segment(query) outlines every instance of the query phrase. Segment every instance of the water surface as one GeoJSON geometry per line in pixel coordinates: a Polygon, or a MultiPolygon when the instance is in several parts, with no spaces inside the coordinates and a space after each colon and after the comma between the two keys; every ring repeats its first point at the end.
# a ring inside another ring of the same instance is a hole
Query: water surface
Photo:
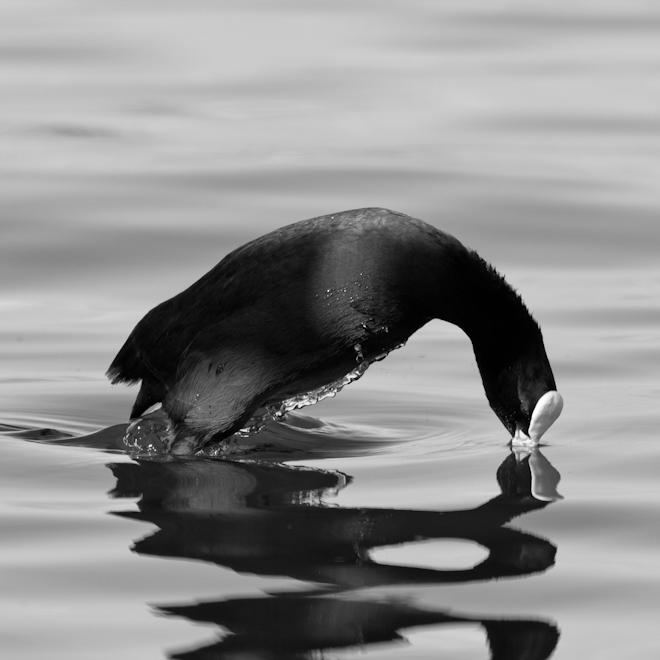
{"type": "Polygon", "coordinates": [[[659,461],[660,292],[658,175],[660,171],[660,12],[650,2],[462,3],[394,2],[113,2],[9,2],[0,29],[0,133],[3,155],[0,159],[0,424],[3,458],[0,462],[0,574],[2,578],[0,648],[10,658],[278,658],[328,657],[415,658],[657,658],[659,461]],[[133,326],[149,308],[185,288],[230,250],[270,229],[308,217],[372,204],[402,211],[449,231],[494,263],[517,288],[540,323],[566,409],[533,458],[510,454],[505,432],[486,404],[467,337],[454,327],[434,321],[337,397],[302,411],[316,420],[268,430],[269,451],[219,460],[171,461],[132,457],[117,447],[136,389],[110,386],[102,375],[133,326]],[[559,499],[542,499],[538,475],[560,473],[559,499]]]}

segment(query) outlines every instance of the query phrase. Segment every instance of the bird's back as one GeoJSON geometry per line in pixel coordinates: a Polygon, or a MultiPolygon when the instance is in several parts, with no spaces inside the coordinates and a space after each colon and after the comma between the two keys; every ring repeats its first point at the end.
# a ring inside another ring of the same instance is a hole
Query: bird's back
{"type": "Polygon", "coordinates": [[[135,382],[144,378],[166,381],[175,378],[181,358],[201,332],[232,317],[252,314],[264,320],[263,337],[274,344],[278,341],[304,343],[305,330],[314,329],[314,334],[331,342],[339,334],[351,342],[357,325],[367,322],[375,326],[404,317],[424,316],[424,302],[430,296],[429,265],[441,247],[462,247],[458,241],[421,221],[383,209],[361,209],[306,220],[275,230],[235,250],[187,289],[151,310],[138,324],[113,362],[108,373],[114,382],[135,382]]]}

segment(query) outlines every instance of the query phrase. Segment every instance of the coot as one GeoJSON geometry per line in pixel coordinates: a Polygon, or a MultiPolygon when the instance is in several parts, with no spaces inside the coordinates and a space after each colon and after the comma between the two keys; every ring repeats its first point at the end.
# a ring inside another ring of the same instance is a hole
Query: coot
{"type": "Polygon", "coordinates": [[[233,251],[188,289],[154,308],[137,324],[106,373],[113,383],[142,383],[130,416],[135,419],[159,401],[170,421],[170,451],[179,454],[190,453],[239,431],[261,408],[275,410],[281,403],[337,381],[387,354],[432,318],[443,319],[460,327],[470,337],[489,405],[513,437],[535,443],[560,412],[561,404],[539,327],[520,298],[496,270],[452,236],[407,215],[379,208],[367,208],[318,217],[280,228],[233,251]]]}

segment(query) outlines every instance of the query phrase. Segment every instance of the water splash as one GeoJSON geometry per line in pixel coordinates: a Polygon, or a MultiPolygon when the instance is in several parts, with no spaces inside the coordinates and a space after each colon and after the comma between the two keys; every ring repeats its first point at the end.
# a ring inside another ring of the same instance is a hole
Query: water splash
{"type": "Polygon", "coordinates": [[[156,409],[150,409],[144,414],[130,423],[125,432],[122,443],[129,453],[148,454],[163,454],[167,452],[170,445],[170,432],[171,422],[160,406],[156,409]]]}
{"type": "Polygon", "coordinates": [[[327,398],[334,397],[347,385],[361,378],[372,363],[383,359],[391,352],[405,345],[403,342],[367,361],[364,357],[361,344],[357,343],[354,347],[356,355],[357,366],[341,378],[321,387],[295,396],[278,403],[264,407],[265,411],[251,418],[246,426],[237,432],[234,436],[241,437],[248,437],[260,432],[266,425],[274,421],[281,421],[288,412],[312,405],[327,398]]]}
{"type": "Polygon", "coordinates": [[[358,379],[364,374],[369,366],[369,362],[363,361],[357,367],[341,378],[314,390],[294,396],[279,403],[267,406],[264,412],[250,419],[246,426],[235,434],[239,437],[245,437],[253,435],[259,432],[270,422],[283,420],[286,413],[307,406],[312,405],[327,398],[336,396],[345,386],[358,379]]]}

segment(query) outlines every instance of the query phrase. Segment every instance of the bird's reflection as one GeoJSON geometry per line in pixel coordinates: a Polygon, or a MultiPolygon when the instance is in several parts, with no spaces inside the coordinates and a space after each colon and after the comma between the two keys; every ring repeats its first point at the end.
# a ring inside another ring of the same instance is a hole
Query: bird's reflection
{"type": "Polygon", "coordinates": [[[421,609],[394,601],[370,600],[355,589],[387,585],[460,583],[528,575],[547,570],[554,562],[556,549],[548,540],[506,526],[511,520],[527,512],[543,508],[559,496],[555,490],[558,474],[537,449],[522,455],[510,453],[496,471],[501,494],[475,509],[442,512],[365,508],[356,509],[332,507],[323,503],[326,495],[346,487],[351,479],[338,472],[251,461],[146,459],[109,465],[118,481],[112,497],[140,497],[138,511],[115,514],[155,524],[158,531],[135,543],[134,550],[141,554],[209,561],[243,573],[286,576],[318,585],[314,590],[301,594],[283,594],[158,608],[164,613],[217,624],[232,633],[210,646],[172,656],[178,658],[316,658],[319,650],[396,640],[402,628],[464,622],[484,626],[493,658],[539,660],[552,654],[559,635],[552,623],[530,620],[496,620],[421,609]],[[456,570],[387,565],[371,559],[371,549],[431,539],[461,539],[475,542],[489,551],[487,557],[476,566],[456,570]]]}
{"type": "Polygon", "coordinates": [[[170,461],[139,460],[134,464],[123,463],[110,466],[118,482],[113,497],[140,496],[139,511],[116,514],[155,524],[158,531],[134,545],[137,553],[210,561],[243,573],[289,576],[301,580],[347,588],[398,584],[463,582],[529,574],[547,569],[554,561],[555,547],[546,540],[503,525],[515,517],[548,504],[521,492],[521,474],[529,474],[511,454],[497,472],[505,492],[475,509],[445,512],[329,507],[323,504],[324,491],[341,489],[349,480],[341,473],[273,465],[212,460],[170,461]],[[489,550],[489,556],[475,567],[461,570],[440,570],[378,564],[369,558],[370,549],[430,539],[461,539],[473,541],[489,550]]]}

